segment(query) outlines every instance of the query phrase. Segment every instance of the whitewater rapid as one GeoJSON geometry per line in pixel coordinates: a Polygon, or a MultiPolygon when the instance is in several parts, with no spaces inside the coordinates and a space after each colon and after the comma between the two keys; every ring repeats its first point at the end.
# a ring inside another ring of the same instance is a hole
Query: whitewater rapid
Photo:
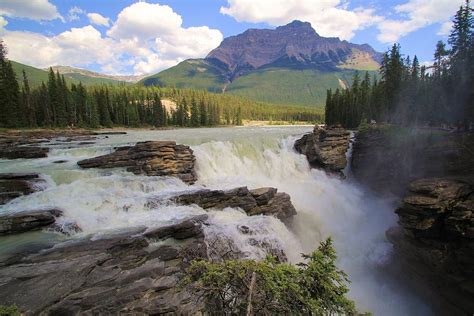
{"type": "MultiPolygon", "coordinates": [[[[375,315],[430,315],[430,310],[393,275],[387,271],[388,264],[393,261],[392,248],[385,237],[385,231],[397,222],[390,202],[370,196],[349,180],[343,181],[318,170],[310,169],[305,157],[296,153],[293,149],[294,141],[305,132],[311,131],[311,127],[268,127],[255,128],[197,129],[193,130],[132,132],[128,134],[106,138],[87,148],[69,148],[60,144],[44,159],[8,161],[0,161],[0,172],[41,172],[47,181],[47,188],[43,191],[17,199],[0,208],[4,212],[53,207],[62,209],[64,213],[60,223],[68,228],[73,222],[83,229],[73,237],[92,235],[96,238],[118,231],[143,227],[151,228],[166,225],[191,216],[208,213],[210,225],[206,227],[206,238],[230,237],[238,248],[246,257],[260,259],[265,257],[265,251],[249,240],[249,236],[241,233],[238,227],[244,225],[256,233],[251,238],[269,244],[284,251],[291,262],[299,262],[302,253],[308,253],[315,249],[322,240],[331,236],[338,254],[340,267],[347,272],[351,280],[349,297],[355,299],[358,310],[371,312],[375,315]],[[198,182],[191,187],[174,178],[136,176],[121,170],[82,170],[76,164],[79,160],[110,152],[114,146],[129,144],[139,141],[171,139],[191,146],[195,153],[198,182]],[[240,186],[252,188],[270,186],[289,194],[298,213],[290,228],[275,218],[262,216],[250,217],[240,210],[228,208],[223,211],[205,211],[197,206],[181,206],[168,203],[150,206],[147,202],[150,198],[170,196],[179,192],[204,188],[219,189],[231,189],[240,186]],[[54,164],[58,160],[68,160],[63,164],[54,164]]],[[[0,246],[7,248],[12,246],[4,241],[0,246]]],[[[33,238],[50,238],[45,234],[33,238]]]]}

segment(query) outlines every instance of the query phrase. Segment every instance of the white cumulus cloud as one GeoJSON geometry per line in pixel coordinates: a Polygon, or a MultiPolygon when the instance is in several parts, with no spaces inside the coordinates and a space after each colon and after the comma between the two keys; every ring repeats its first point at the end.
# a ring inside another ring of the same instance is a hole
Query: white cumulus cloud
{"type": "Polygon", "coordinates": [[[154,38],[162,34],[168,34],[180,28],[182,23],[182,18],[167,5],[153,4],[145,2],[137,2],[123,9],[119,14],[117,20],[112,27],[107,33],[110,36],[116,38],[134,38],[145,39],[143,40],[154,38]]]}
{"type": "Polygon", "coordinates": [[[137,2],[123,9],[119,14],[116,21],[108,31],[108,35],[120,42],[124,51],[141,57],[134,65],[135,73],[148,73],[169,67],[185,59],[203,57],[211,50],[219,45],[223,38],[222,33],[218,30],[209,28],[205,26],[184,28],[182,24],[182,18],[170,6],[143,2],[137,2]]]}
{"type": "Polygon", "coordinates": [[[386,19],[378,25],[380,32],[377,38],[382,42],[393,42],[397,41],[402,37],[412,32],[427,26],[441,23],[440,36],[449,33],[450,21],[457,10],[465,1],[463,0],[409,0],[408,2],[395,6],[395,11],[403,17],[399,19],[386,19]]]}
{"type": "Polygon", "coordinates": [[[98,13],[88,13],[87,16],[89,19],[90,23],[97,25],[108,26],[109,26],[110,20],[109,18],[105,17],[98,13]]]}
{"type": "Polygon", "coordinates": [[[101,35],[94,27],[89,25],[81,28],[73,28],[56,36],[49,37],[38,33],[15,31],[5,31],[3,37],[8,49],[10,59],[18,61],[38,67],[43,68],[54,65],[65,65],[86,66],[96,62],[100,64],[103,63],[118,62],[115,56],[114,51],[115,42],[110,39],[104,38],[101,35]]]}
{"type": "Polygon", "coordinates": [[[51,3],[47,0],[2,0],[0,3],[0,15],[11,17],[26,18],[36,20],[50,20],[59,19],[64,20],[57,10],[56,6],[51,3]]]}
{"type": "Polygon", "coordinates": [[[434,24],[441,24],[440,34],[445,35],[449,26],[447,23],[459,7],[466,0],[410,0],[394,7],[388,7],[384,2],[384,12],[378,12],[372,7],[360,7],[353,9],[349,9],[349,1],[342,0],[227,0],[227,5],[220,8],[220,13],[233,17],[239,22],[266,23],[276,26],[288,23],[295,19],[310,22],[315,30],[322,36],[334,36],[348,40],[352,38],[356,32],[371,26],[377,27],[379,31],[377,39],[385,43],[398,41],[402,37],[421,28],[434,24]],[[393,14],[399,17],[392,19],[393,14]]]}
{"type": "Polygon", "coordinates": [[[325,36],[337,37],[348,40],[354,36],[356,31],[361,30],[376,23],[381,21],[382,17],[376,15],[372,8],[357,8],[353,10],[348,10],[346,1],[336,0],[261,0],[257,1],[253,0],[227,0],[227,6],[221,7],[220,13],[231,16],[241,22],[249,22],[256,23],[265,22],[275,26],[278,25],[286,24],[296,19],[309,22],[320,35],[325,36]]]}
{"type": "MultiPolygon", "coordinates": [[[[4,27],[7,21],[0,16],[0,32],[9,50],[10,59],[42,68],[54,65],[67,65],[79,67],[86,67],[90,65],[99,65],[104,72],[112,74],[122,74],[128,72],[132,69],[136,74],[153,73],[172,66],[185,59],[205,57],[208,52],[219,45],[223,38],[222,32],[205,26],[190,27],[186,28],[182,26],[182,18],[168,6],[143,2],[137,2],[123,9],[119,14],[117,19],[104,35],[93,26],[89,25],[79,28],[74,28],[56,35],[50,36],[32,32],[18,31],[10,31],[4,27]]],[[[92,24],[107,26],[111,20],[97,13],[90,13],[86,15],[92,24]]],[[[85,12],[74,9],[73,14],[85,14],[85,12]]]]}

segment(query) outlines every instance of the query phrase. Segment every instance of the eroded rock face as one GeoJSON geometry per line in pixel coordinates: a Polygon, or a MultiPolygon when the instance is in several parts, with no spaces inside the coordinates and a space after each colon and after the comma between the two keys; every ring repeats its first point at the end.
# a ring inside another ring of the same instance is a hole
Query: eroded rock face
{"type": "Polygon", "coordinates": [[[62,211],[55,209],[49,209],[45,210],[38,210],[26,212],[22,212],[5,215],[0,216],[0,235],[16,234],[48,227],[54,224],[56,218],[62,215],[62,211]]]}
{"type": "Polygon", "coordinates": [[[145,235],[132,232],[97,240],[86,239],[67,244],[11,261],[0,269],[0,304],[5,305],[16,304],[22,312],[29,314],[61,315],[78,314],[117,314],[121,313],[140,314],[169,314],[190,315],[196,313],[202,308],[199,298],[192,297],[185,288],[178,287],[178,283],[183,276],[184,270],[193,258],[206,258],[206,245],[200,228],[205,217],[196,217],[171,226],[149,232],[145,235]],[[151,244],[160,240],[156,247],[151,244]]]}
{"type": "Polygon", "coordinates": [[[4,173],[0,175],[0,205],[5,204],[12,200],[21,196],[30,194],[40,190],[44,188],[46,184],[45,180],[41,178],[39,174],[33,173],[4,173]]]}
{"type": "Polygon", "coordinates": [[[350,133],[342,128],[330,128],[326,129],[316,126],[314,129],[313,133],[307,134],[300,139],[296,141],[294,147],[297,152],[306,155],[308,161],[313,168],[321,168],[329,172],[341,174],[347,163],[346,155],[349,145],[350,133]]]}
{"type": "Polygon", "coordinates": [[[474,276],[474,187],[470,184],[463,181],[444,178],[429,178],[415,181],[410,184],[409,193],[404,199],[402,204],[396,211],[399,217],[400,228],[396,227],[389,230],[387,236],[401,256],[400,257],[411,271],[425,280],[455,308],[459,309],[459,312],[469,314],[474,311],[474,288],[473,284],[474,276]]]}
{"type": "MultiPolygon", "coordinates": [[[[190,205],[195,204],[205,209],[223,209],[227,207],[237,208],[241,208],[249,215],[269,215],[274,216],[283,221],[288,220],[296,214],[296,210],[292,204],[290,196],[285,193],[277,193],[277,188],[261,188],[250,191],[246,186],[226,191],[220,190],[200,190],[193,192],[180,194],[170,199],[177,204],[190,205]]],[[[161,200],[149,200],[149,207],[157,203],[164,202],[161,200]]]]}
{"type": "Polygon", "coordinates": [[[195,158],[192,151],[188,146],[182,145],[178,145],[173,141],[147,141],[138,143],[134,146],[120,147],[113,153],[93,158],[79,161],[77,164],[83,168],[109,168],[124,167],[129,171],[137,175],[158,176],[172,176],[180,178],[184,182],[192,184],[196,181],[196,175],[194,171],[194,166],[195,158]]]}
{"type": "Polygon", "coordinates": [[[471,149],[474,145],[474,133],[451,133],[435,129],[409,128],[382,125],[371,127],[364,131],[357,133],[353,149],[351,169],[354,176],[360,183],[379,193],[390,193],[401,197],[406,194],[409,183],[417,179],[435,177],[453,177],[459,179],[465,179],[474,178],[474,154],[471,149]]]}

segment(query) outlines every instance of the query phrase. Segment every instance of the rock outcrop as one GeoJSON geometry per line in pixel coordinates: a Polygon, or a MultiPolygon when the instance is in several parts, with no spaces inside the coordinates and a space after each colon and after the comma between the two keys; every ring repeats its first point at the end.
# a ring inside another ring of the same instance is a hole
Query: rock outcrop
{"type": "MultiPolygon", "coordinates": [[[[233,241],[222,236],[207,239],[205,231],[208,217],[205,213],[170,225],[153,229],[137,228],[132,231],[106,236],[100,239],[87,238],[61,244],[34,254],[12,255],[8,257],[0,257],[0,305],[17,305],[20,310],[26,314],[64,315],[75,314],[153,314],[192,315],[201,311],[203,307],[201,300],[190,291],[186,285],[180,283],[191,261],[198,258],[221,260],[225,258],[239,258],[244,255],[233,245],[233,241]]],[[[275,190],[261,189],[254,192],[255,197],[247,189],[247,194],[254,198],[254,204],[268,205],[278,194],[275,190]]],[[[253,246],[260,247],[269,253],[275,254],[280,260],[287,260],[283,251],[264,241],[253,240],[253,246]]],[[[242,234],[253,235],[250,227],[240,226],[242,234]]],[[[222,201],[216,203],[222,207],[226,204],[222,201]]],[[[190,194],[185,199],[190,202],[190,194]]]]}
{"type": "Polygon", "coordinates": [[[392,228],[387,232],[387,236],[394,246],[404,264],[415,275],[428,282],[434,290],[448,301],[461,314],[471,314],[474,310],[474,288],[473,284],[474,276],[474,187],[466,182],[443,178],[428,178],[412,182],[409,187],[409,194],[403,199],[403,203],[396,211],[399,217],[399,223],[401,227],[392,228]]]}
{"type": "Polygon", "coordinates": [[[194,297],[184,288],[180,288],[178,284],[184,274],[184,270],[192,259],[207,257],[201,226],[205,218],[201,216],[143,234],[144,229],[95,240],[86,239],[45,250],[19,258],[10,259],[7,264],[0,262],[0,289],[0,305],[16,304],[21,311],[27,314],[63,315],[82,314],[167,314],[190,315],[199,311],[203,307],[198,297],[194,297]]]}
{"type": "Polygon", "coordinates": [[[42,229],[48,227],[52,226],[55,222],[57,217],[62,216],[62,211],[55,209],[49,209],[45,210],[37,210],[25,212],[12,213],[10,214],[0,216],[0,236],[3,235],[16,234],[34,230],[42,229]]]}
{"type": "MultiPolygon", "coordinates": [[[[296,211],[291,202],[290,196],[285,193],[277,193],[277,188],[262,188],[250,190],[246,187],[241,187],[226,191],[220,190],[199,190],[194,192],[179,194],[169,199],[175,203],[185,205],[195,204],[205,209],[223,209],[227,207],[240,208],[245,211],[248,215],[265,215],[274,216],[285,222],[296,215],[296,211]]],[[[147,203],[149,207],[153,206],[157,203],[163,202],[163,200],[151,200],[147,203]]]]}
{"type": "Polygon", "coordinates": [[[363,131],[357,133],[353,148],[351,170],[355,178],[364,185],[379,193],[390,193],[401,197],[405,194],[409,183],[417,179],[433,177],[454,177],[460,179],[474,178],[474,153],[471,149],[474,145],[474,133],[451,133],[437,129],[405,128],[387,125],[380,126],[373,126],[363,131]]]}
{"type": "Polygon", "coordinates": [[[7,159],[18,159],[22,158],[24,159],[28,159],[43,158],[48,156],[49,149],[45,147],[31,146],[25,147],[27,146],[2,146],[0,149],[0,158],[7,159]]]}
{"type": "Polygon", "coordinates": [[[173,141],[148,141],[144,142],[140,142],[133,146],[120,147],[113,153],[89,159],[79,161],[78,165],[83,168],[110,168],[125,167],[127,171],[131,172],[138,175],[157,176],[172,176],[177,177],[184,182],[191,184],[196,181],[196,175],[194,169],[195,158],[192,151],[189,146],[182,145],[178,145],[173,141]]]}
{"type": "Polygon", "coordinates": [[[49,147],[60,147],[73,148],[93,144],[93,141],[99,138],[108,138],[108,135],[119,135],[126,134],[126,132],[120,131],[92,132],[94,131],[78,129],[52,130],[42,129],[40,130],[35,130],[19,131],[11,130],[0,132],[0,159],[34,159],[47,157],[50,149],[49,147]]]}
{"type": "Polygon", "coordinates": [[[350,133],[342,128],[329,128],[325,129],[316,125],[313,132],[305,135],[300,139],[296,141],[294,147],[297,152],[306,155],[308,161],[313,168],[321,168],[329,172],[341,174],[347,163],[346,154],[349,147],[350,133]]]}
{"type": "Polygon", "coordinates": [[[0,205],[5,204],[12,200],[21,196],[30,194],[40,190],[44,188],[46,184],[45,180],[41,178],[39,174],[33,173],[2,173],[0,176],[0,205]]]}

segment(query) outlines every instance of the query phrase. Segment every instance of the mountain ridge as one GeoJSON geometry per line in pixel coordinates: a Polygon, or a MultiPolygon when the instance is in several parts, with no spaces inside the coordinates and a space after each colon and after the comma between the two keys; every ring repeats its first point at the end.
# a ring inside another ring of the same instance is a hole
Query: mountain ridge
{"type": "Polygon", "coordinates": [[[324,71],[334,71],[349,58],[355,51],[368,54],[376,62],[381,62],[382,54],[378,53],[368,44],[355,44],[332,37],[321,37],[312,27],[310,23],[296,20],[288,24],[274,29],[249,29],[243,33],[225,38],[220,45],[209,53],[205,59],[219,67],[228,74],[229,82],[252,71],[265,67],[269,68],[277,66],[285,67],[313,68],[324,71]]]}
{"type": "MultiPolygon", "coordinates": [[[[85,69],[75,67],[58,65],[50,67],[56,72],[57,71],[61,74],[66,74],[70,75],[74,74],[78,74],[89,77],[94,78],[108,79],[110,80],[128,82],[133,83],[137,82],[146,77],[150,74],[140,75],[109,75],[85,69]]],[[[49,71],[49,67],[43,70],[49,71]]]]}
{"type": "Polygon", "coordinates": [[[203,59],[188,59],[175,66],[143,79],[138,84],[164,86],[180,88],[195,88],[217,93],[228,93],[246,97],[259,101],[285,105],[299,105],[323,107],[327,89],[345,88],[350,85],[355,71],[369,71],[375,75],[383,55],[377,52],[369,44],[355,44],[335,38],[326,38],[319,35],[308,22],[294,21],[289,24],[272,29],[249,29],[240,34],[226,38],[203,59]]]}

